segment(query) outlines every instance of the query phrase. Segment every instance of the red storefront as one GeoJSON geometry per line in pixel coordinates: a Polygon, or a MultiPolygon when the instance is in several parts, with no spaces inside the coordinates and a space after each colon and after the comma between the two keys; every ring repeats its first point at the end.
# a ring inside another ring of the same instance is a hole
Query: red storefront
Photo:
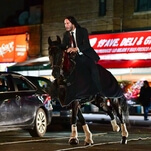
{"type": "Polygon", "coordinates": [[[96,51],[99,54],[100,58],[100,64],[106,68],[138,68],[151,67],[151,30],[147,30],[149,31],[126,32],[110,34],[105,34],[91,35],[89,36],[91,45],[96,51]]]}
{"type": "Polygon", "coordinates": [[[151,30],[147,30],[149,31],[126,32],[119,33],[107,34],[90,35],[89,37],[92,48],[93,47],[100,57],[100,59],[99,63],[106,68],[108,68],[117,79],[123,83],[124,90],[126,95],[128,99],[134,99],[138,97],[139,95],[139,91],[142,85],[142,81],[145,80],[151,81],[151,30]],[[126,82],[124,85],[124,81],[126,82]]]}

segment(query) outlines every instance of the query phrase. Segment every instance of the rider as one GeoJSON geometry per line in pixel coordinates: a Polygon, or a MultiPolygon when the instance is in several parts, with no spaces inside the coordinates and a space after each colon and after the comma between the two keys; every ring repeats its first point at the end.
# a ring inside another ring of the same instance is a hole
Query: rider
{"type": "Polygon", "coordinates": [[[69,16],[64,19],[64,24],[66,31],[63,36],[63,46],[67,53],[71,54],[71,56],[75,56],[74,60],[76,64],[74,72],[71,76],[73,81],[70,81],[69,83],[74,81],[74,83],[70,88],[70,83],[68,88],[67,89],[67,93],[68,95],[66,99],[67,99],[67,103],[69,103],[74,99],[85,98],[90,96],[91,95],[93,96],[98,93],[102,90],[101,88],[99,72],[97,66],[97,62],[99,61],[99,57],[92,47],[90,46],[87,29],[82,27],[77,23],[76,19],[72,16],[69,16]],[[71,40],[71,33],[73,32],[74,39],[71,40]],[[74,47],[74,42],[72,41],[75,41],[75,45],[74,47]]]}

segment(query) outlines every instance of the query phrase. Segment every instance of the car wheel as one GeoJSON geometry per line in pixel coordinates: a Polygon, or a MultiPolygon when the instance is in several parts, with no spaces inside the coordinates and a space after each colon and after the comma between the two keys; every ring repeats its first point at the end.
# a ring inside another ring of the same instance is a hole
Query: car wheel
{"type": "Polygon", "coordinates": [[[43,109],[41,108],[39,109],[38,109],[35,120],[35,124],[34,129],[29,130],[30,135],[33,137],[43,137],[45,135],[47,127],[47,118],[45,113],[43,109]]]}

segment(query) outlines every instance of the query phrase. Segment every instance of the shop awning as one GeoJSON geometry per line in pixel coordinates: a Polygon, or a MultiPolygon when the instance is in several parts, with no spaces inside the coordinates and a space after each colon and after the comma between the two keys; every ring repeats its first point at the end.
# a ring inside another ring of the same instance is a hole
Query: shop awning
{"type": "Polygon", "coordinates": [[[49,70],[51,69],[49,61],[49,59],[46,55],[46,57],[42,57],[33,59],[30,59],[22,63],[18,63],[14,65],[7,68],[9,72],[10,71],[24,71],[39,70],[49,70]]]}

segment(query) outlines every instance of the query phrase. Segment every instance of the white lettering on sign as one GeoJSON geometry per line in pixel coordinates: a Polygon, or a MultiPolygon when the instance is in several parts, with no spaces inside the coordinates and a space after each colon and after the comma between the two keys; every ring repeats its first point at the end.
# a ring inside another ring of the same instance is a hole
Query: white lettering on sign
{"type": "Polygon", "coordinates": [[[144,41],[144,45],[150,45],[151,43],[151,36],[148,36],[144,41]]]}
{"type": "Polygon", "coordinates": [[[143,41],[144,37],[140,37],[136,44],[137,45],[141,45],[143,41]]]}
{"type": "Polygon", "coordinates": [[[93,43],[92,47],[93,47],[95,51],[101,55],[115,54],[124,53],[136,53],[147,52],[151,52],[151,31],[146,31],[148,32],[132,32],[113,34],[108,34],[92,35],[90,39],[93,39],[93,43]]]}
{"type": "Polygon", "coordinates": [[[17,56],[24,56],[24,52],[19,52],[18,51],[17,56]]]}
{"type": "Polygon", "coordinates": [[[105,44],[107,40],[105,39],[101,39],[98,43],[97,47],[101,47],[105,44]]]}
{"type": "Polygon", "coordinates": [[[106,47],[113,46],[114,47],[118,46],[118,41],[121,39],[117,38],[115,39],[111,39],[107,40],[106,44],[103,46],[106,47]]]}
{"type": "Polygon", "coordinates": [[[131,46],[135,45],[136,41],[137,41],[138,37],[133,38],[135,37],[131,37],[129,38],[123,38],[122,42],[121,42],[120,46],[131,46]]]}
{"type": "Polygon", "coordinates": [[[8,52],[12,52],[14,49],[14,42],[11,42],[7,44],[2,44],[0,47],[0,56],[2,56],[3,58],[4,54],[6,54],[8,52]]]}
{"type": "Polygon", "coordinates": [[[110,46],[114,47],[118,46],[118,41],[121,39],[117,38],[114,38],[116,39],[107,39],[109,40],[105,39],[101,39],[98,43],[97,47],[104,47],[102,46],[107,47],[112,47],[110,46]]]}

